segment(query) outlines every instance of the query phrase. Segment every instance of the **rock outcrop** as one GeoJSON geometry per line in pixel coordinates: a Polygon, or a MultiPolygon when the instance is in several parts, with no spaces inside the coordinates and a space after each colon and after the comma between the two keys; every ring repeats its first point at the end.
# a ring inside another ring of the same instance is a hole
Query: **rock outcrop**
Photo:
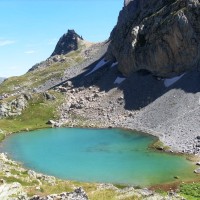
{"type": "Polygon", "coordinates": [[[23,188],[21,184],[17,182],[14,182],[10,184],[6,184],[0,185],[0,199],[3,200],[15,200],[19,199],[24,200],[28,199],[26,194],[23,190],[23,188]]]}
{"type": "Polygon", "coordinates": [[[119,70],[125,75],[129,75],[133,72],[141,70],[147,70],[158,76],[167,77],[182,73],[186,71],[198,68],[200,60],[200,4],[199,0],[125,0],[123,8],[119,15],[118,22],[116,26],[111,33],[110,40],[111,41],[107,55],[108,59],[116,60],[119,64],[119,70]]]}
{"type": "Polygon", "coordinates": [[[29,94],[24,94],[22,95],[21,95],[15,99],[9,102],[4,101],[0,102],[0,119],[5,117],[12,116],[16,116],[21,114],[23,110],[27,107],[28,103],[28,99],[29,100],[31,99],[31,95],[29,94]]]}
{"type": "Polygon", "coordinates": [[[49,195],[45,197],[35,196],[29,199],[32,200],[56,200],[60,199],[67,200],[88,200],[88,197],[84,190],[81,188],[77,188],[74,190],[75,191],[70,193],[64,192],[60,194],[55,194],[49,195]]]}
{"type": "Polygon", "coordinates": [[[79,40],[83,40],[83,38],[77,34],[74,30],[68,30],[68,32],[63,35],[59,40],[56,46],[54,51],[51,56],[67,54],[68,53],[71,51],[79,49],[78,48],[78,44],[79,40]]]}

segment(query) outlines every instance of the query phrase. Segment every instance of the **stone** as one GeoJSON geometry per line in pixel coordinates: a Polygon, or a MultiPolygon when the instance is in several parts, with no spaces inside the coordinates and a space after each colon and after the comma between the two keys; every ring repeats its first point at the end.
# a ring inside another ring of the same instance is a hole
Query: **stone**
{"type": "Polygon", "coordinates": [[[27,172],[29,176],[33,178],[37,178],[37,176],[36,172],[35,172],[32,170],[28,170],[28,172],[27,172]]]}
{"type": "Polygon", "coordinates": [[[193,173],[200,174],[200,168],[199,168],[193,171],[195,172],[193,173]]]}
{"type": "Polygon", "coordinates": [[[146,188],[138,190],[141,195],[145,197],[151,196],[155,193],[153,191],[148,189],[149,188],[146,188]]]}
{"type": "Polygon", "coordinates": [[[4,179],[0,179],[0,183],[3,184],[5,183],[5,180],[4,179]]]}
{"type": "Polygon", "coordinates": [[[28,102],[32,97],[32,95],[28,93],[26,93],[25,92],[24,97],[28,102]]]}
{"type": "Polygon", "coordinates": [[[200,166],[200,162],[197,162],[196,165],[200,166]]]}
{"type": "Polygon", "coordinates": [[[67,92],[68,91],[67,88],[63,87],[59,87],[59,91],[62,92],[67,92]]]}
{"type": "Polygon", "coordinates": [[[196,0],[168,1],[157,0],[125,0],[123,8],[119,15],[117,24],[113,30],[110,37],[110,44],[107,52],[106,59],[114,62],[118,62],[118,68],[125,76],[129,76],[133,72],[141,70],[146,70],[159,77],[169,77],[181,74],[189,70],[198,69],[198,64],[200,61],[200,29],[199,31],[200,23],[200,2],[196,0]]]}
{"type": "Polygon", "coordinates": [[[57,123],[53,120],[49,120],[47,123],[47,124],[52,125],[56,124],[57,123]]]}
{"type": "Polygon", "coordinates": [[[34,189],[38,190],[42,189],[38,186],[34,189]]]}
{"type": "Polygon", "coordinates": [[[65,87],[73,87],[73,85],[71,81],[68,81],[64,84],[62,85],[65,87]]]}
{"type": "Polygon", "coordinates": [[[179,176],[174,176],[174,179],[179,179],[179,176]]]}
{"type": "Polygon", "coordinates": [[[55,100],[57,98],[53,95],[48,93],[49,92],[44,92],[43,95],[46,100],[55,100]]]}

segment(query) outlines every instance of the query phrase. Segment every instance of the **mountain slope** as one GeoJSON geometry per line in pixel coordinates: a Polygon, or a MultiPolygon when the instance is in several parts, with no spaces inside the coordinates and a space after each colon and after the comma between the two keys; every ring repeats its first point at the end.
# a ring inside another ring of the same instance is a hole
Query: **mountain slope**
{"type": "Polygon", "coordinates": [[[95,59],[98,59],[105,54],[108,46],[106,43],[100,43],[94,44],[83,40],[79,38],[77,33],[69,31],[64,35],[67,38],[68,42],[62,47],[68,50],[66,54],[58,55],[56,53],[60,47],[57,47],[62,43],[63,37],[62,36],[57,45],[54,52],[52,54],[47,60],[42,62],[35,65],[25,74],[21,76],[17,77],[12,77],[8,79],[1,85],[0,90],[0,94],[7,93],[13,93],[17,94],[27,92],[41,92],[46,90],[54,86],[67,79],[75,73],[76,74],[81,69],[77,66],[81,65],[82,68],[89,65],[94,62],[95,59]],[[69,50],[71,47],[70,37],[73,41],[74,35],[77,35],[77,41],[78,49],[76,50],[73,49],[69,50]],[[70,74],[66,71],[70,66],[70,74]]]}

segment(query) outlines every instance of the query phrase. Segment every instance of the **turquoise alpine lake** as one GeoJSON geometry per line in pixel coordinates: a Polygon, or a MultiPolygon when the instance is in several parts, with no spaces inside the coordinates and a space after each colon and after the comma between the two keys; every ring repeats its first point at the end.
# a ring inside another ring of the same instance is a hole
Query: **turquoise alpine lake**
{"type": "Polygon", "coordinates": [[[183,157],[153,151],[148,148],[149,145],[156,140],[154,137],[148,135],[126,130],[116,129],[91,129],[69,128],[58,128],[56,129],[46,129],[12,135],[5,139],[1,144],[1,151],[7,152],[12,159],[19,161],[26,167],[45,174],[52,175],[64,179],[91,182],[106,182],[118,184],[124,184],[146,186],[170,182],[174,181],[174,177],[176,176],[183,180],[190,178],[193,176],[192,164],[183,157]]]}

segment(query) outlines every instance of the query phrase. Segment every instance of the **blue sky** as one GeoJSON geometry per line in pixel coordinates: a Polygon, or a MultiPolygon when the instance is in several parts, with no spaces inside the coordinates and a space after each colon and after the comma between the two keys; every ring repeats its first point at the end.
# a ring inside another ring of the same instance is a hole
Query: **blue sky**
{"type": "Polygon", "coordinates": [[[37,63],[48,58],[53,51],[58,40],[69,29],[74,29],[78,34],[82,35],[85,40],[96,42],[102,41],[108,38],[112,29],[116,24],[118,15],[123,6],[123,0],[0,0],[0,77],[6,77],[20,75],[24,74],[32,66],[37,63]]]}

